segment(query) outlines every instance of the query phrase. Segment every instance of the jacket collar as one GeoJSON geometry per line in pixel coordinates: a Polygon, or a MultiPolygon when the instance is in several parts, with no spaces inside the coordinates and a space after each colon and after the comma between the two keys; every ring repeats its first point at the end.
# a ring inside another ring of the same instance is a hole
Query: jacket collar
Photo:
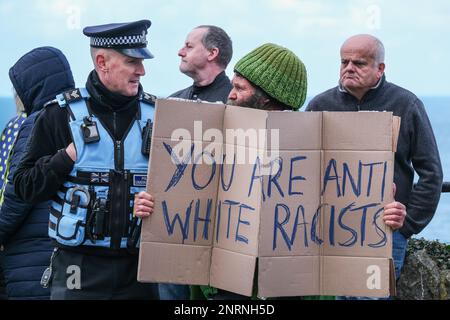
{"type": "Polygon", "coordinates": [[[197,94],[201,92],[210,88],[214,88],[216,86],[220,85],[223,81],[227,79],[227,77],[225,73],[225,71],[223,71],[217,75],[213,82],[208,85],[204,86],[198,86],[194,84],[193,87],[193,92],[197,94]]]}

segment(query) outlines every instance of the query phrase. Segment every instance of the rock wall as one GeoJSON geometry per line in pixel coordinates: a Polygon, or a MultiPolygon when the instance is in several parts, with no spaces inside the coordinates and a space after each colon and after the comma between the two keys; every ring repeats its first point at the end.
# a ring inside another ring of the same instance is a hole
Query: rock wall
{"type": "Polygon", "coordinates": [[[407,300],[450,300],[450,245],[443,244],[436,241],[429,241],[422,239],[410,239],[404,265],[401,276],[397,284],[397,295],[396,299],[407,300]]]}

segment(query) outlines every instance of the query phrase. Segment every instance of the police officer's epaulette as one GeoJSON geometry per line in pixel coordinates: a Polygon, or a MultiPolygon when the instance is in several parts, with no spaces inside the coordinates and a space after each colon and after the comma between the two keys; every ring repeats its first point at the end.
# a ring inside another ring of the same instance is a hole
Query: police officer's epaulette
{"type": "Polygon", "coordinates": [[[67,91],[64,92],[56,97],[58,101],[58,103],[61,107],[65,107],[72,103],[79,101],[85,98],[88,98],[89,96],[88,92],[84,88],[80,89],[81,88],[77,88],[75,89],[71,89],[67,91]]]}
{"type": "Polygon", "coordinates": [[[76,88],[78,89],[73,89],[63,92],[61,95],[57,96],[58,102],[61,105],[59,106],[69,105],[69,104],[83,99],[80,89],[76,88]]]}
{"type": "Polygon", "coordinates": [[[70,104],[70,103],[78,101],[83,99],[80,89],[76,88],[78,89],[75,89],[69,90],[63,93],[64,98],[66,102],[66,103],[70,104]]]}
{"type": "Polygon", "coordinates": [[[149,94],[144,92],[141,96],[140,99],[145,102],[154,105],[156,103],[157,97],[155,95],[149,94]]]}

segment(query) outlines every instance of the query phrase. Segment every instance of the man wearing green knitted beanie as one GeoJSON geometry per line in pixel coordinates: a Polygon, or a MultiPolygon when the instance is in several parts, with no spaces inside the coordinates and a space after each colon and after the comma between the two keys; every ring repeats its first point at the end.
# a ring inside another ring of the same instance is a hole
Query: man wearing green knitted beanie
{"type": "Polygon", "coordinates": [[[297,111],[305,102],[307,90],[307,74],[305,66],[301,60],[290,50],[275,44],[267,43],[250,52],[237,62],[234,69],[235,75],[232,82],[233,88],[228,97],[228,104],[271,111],[290,110],[297,111]]]}
{"type": "MultiPolygon", "coordinates": [[[[280,111],[289,110],[296,111],[301,108],[306,99],[307,87],[307,74],[306,69],[302,61],[291,51],[285,48],[275,44],[268,43],[261,46],[250,52],[237,62],[234,69],[235,73],[232,83],[233,87],[229,95],[227,104],[270,111],[280,111]]],[[[215,300],[229,300],[248,299],[248,297],[208,286],[191,286],[191,297],[195,300],[205,298],[215,300]]],[[[256,294],[251,298],[256,300],[256,294]]],[[[257,292],[256,287],[253,292],[257,292]]]]}

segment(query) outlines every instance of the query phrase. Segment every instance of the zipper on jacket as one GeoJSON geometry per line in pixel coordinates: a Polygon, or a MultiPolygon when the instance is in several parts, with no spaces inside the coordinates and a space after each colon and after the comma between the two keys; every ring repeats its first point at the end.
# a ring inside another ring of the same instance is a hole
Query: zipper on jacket
{"type": "Polygon", "coordinates": [[[125,190],[124,190],[127,183],[125,180],[125,173],[113,170],[112,170],[110,174],[111,178],[111,185],[114,186],[113,189],[110,189],[111,194],[110,201],[110,206],[111,210],[110,214],[111,224],[111,243],[110,247],[116,250],[121,247],[121,241],[124,234],[124,229],[127,225],[127,216],[128,210],[126,210],[126,204],[124,200],[123,201],[124,194],[129,193],[125,190]]]}

